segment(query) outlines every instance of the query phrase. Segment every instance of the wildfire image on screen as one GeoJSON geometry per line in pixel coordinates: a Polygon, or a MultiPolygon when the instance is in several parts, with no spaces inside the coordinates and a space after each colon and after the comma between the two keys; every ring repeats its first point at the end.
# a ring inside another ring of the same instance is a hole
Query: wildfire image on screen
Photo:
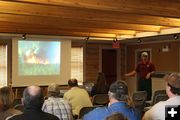
{"type": "Polygon", "coordinates": [[[59,75],[60,73],[60,66],[61,46],[61,42],[55,41],[25,41],[21,40],[23,41],[18,41],[18,71],[19,75],[59,75]]]}

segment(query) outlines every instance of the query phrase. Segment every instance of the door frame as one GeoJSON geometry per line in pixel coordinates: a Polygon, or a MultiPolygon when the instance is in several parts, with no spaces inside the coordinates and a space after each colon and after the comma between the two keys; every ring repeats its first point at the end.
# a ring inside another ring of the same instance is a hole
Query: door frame
{"type": "Polygon", "coordinates": [[[109,45],[101,45],[99,48],[99,72],[102,72],[102,51],[103,49],[110,50],[116,50],[117,52],[116,51],[117,55],[117,59],[116,57],[117,64],[116,62],[117,66],[116,70],[117,68],[116,72],[117,71],[116,75],[117,73],[117,80],[120,80],[121,76],[120,72],[121,74],[121,66],[120,65],[121,61],[120,57],[121,51],[119,47],[119,49],[115,48],[111,48],[113,47],[109,45]]]}

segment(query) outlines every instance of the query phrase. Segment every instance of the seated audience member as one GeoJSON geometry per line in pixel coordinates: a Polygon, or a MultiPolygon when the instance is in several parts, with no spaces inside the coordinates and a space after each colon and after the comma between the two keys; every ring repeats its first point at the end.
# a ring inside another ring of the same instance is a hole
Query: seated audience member
{"type": "Polygon", "coordinates": [[[146,112],[143,118],[145,120],[165,120],[165,106],[168,105],[180,105],[180,73],[173,73],[165,77],[166,83],[167,83],[166,86],[166,92],[169,98],[167,101],[163,101],[156,104],[149,110],[146,112]]]}
{"type": "Polygon", "coordinates": [[[108,116],[116,112],[120,112],[121,113],[130,120],[138,120],[140,119],[140,115],[139,114],[134,108],[129,105],[128,104],[129,98],[130,100],[128,93],[128,89],[126,83],[123,81],[117,81],[110,85],[108,96],[109,94],[109,101],[110,101],[108,106],[107,107],[103,107],[97,108],[87,114],[83,117],[83,120],[105,120],[107,116],[108,116]]]}
{"type": "Polygon", "coordinates": [[[84,107],[88,107],[92,106],[92,103],[88,94],[86,90],[78,87],[78,81],[75,79],[70,79],[68,82],[68,84],[70,88],[71,89],[64,94],[64,99],[69,101],[70,102],[72,106],[73,116],[76,116],[76,118],[79,114],[80,109],[84,107]]]}
{"type": "Polygon", "coordinates": [[[72,114],[72,110],[70,104],[67,102],[69,101],[67,101],[62,98],[60,98],[60,89],[59,85],[58,85],[54,83],[48,86],[48,99],[46,100],[45,101],[42,108],[43,111],[54,115],[58,117],[59,119],[60,120],[71,120],[73,119],[72,114]]]}
{"type": "Polygon", "coordinates": [[[116,112],[118,113],[114,113],[106,118],[106,120],[128,120],[123,114],[116,112]]]}
{"type": "Polygon", "coordinates": [[[105,77],[104,73],[100,72],[99,71],[98,76],[96,83],[92,88],[91,92],[91,96],[93,96],[97,94],[107,94],[108,92],[108,88],[105,77]]]}
{"type": "Polygon", "coordinates": [[[31,86],[29,87],[28,87],[24,90],[23,95],[22,102],[24,105],[25,109],[23,114],[14,116],[11,118],[7,120],[59,120],[58,117],[55,116],[51,114],[43,112],[41,109],[43,104],[44,100],[43,94],[41,88],[37,86],[31,86]]]}
{"type": "Polygon", "coordinates": [[[14,95],[12,91],[9,87],[4,87],[0,88],[0,120],[4,120],[9,117],[15,115],[23,113],[19,111],[12,108],[11,107],[12,104],[14,100],[14,95]]]}

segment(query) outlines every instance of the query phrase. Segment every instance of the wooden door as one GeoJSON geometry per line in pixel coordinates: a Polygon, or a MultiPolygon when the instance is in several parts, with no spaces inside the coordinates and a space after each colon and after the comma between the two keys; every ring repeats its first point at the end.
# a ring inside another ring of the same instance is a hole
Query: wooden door
{"type": "Polygon", "coordinates": [[[109,85],[110,87],[111,83],[112,83],[117,80],[117,50],[111,49],[103,49],[102,52],[102,71],[105,75],[108,86],[109,85]]]}

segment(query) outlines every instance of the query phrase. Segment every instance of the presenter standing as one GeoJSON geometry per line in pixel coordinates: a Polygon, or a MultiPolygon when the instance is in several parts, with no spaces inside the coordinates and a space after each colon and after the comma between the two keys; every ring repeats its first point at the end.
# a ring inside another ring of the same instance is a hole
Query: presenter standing
{"type": "Polygon", "coordinates": [[[147,91],[147,99],[149,100],[151,99],[152,91],[152,85],[151,74],[155,71],[155,67],[148,59],[148,53],[146,52],[142,52],[141,55],[141,61],[137,64],[136,69],[131,72],[130,72],[124,75],[127,77],[134,76],[136,73],[138,76],[138,90],[141,91],[147,91]]]}

